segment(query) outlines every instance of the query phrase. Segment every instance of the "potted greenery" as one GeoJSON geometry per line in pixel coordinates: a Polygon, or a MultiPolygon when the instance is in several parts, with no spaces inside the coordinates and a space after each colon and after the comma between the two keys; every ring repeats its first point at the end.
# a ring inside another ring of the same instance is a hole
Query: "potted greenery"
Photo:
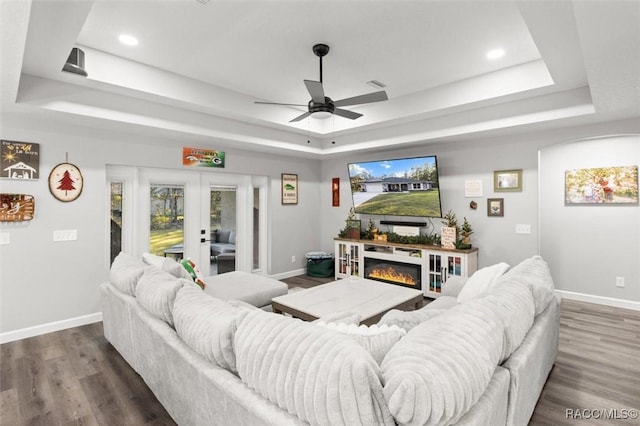
{"type": "Polygon", "coordinates": [[[457,243],[459,228],[458,230],[457,219],[455,213],[450,209],[443,217],[441,232],[441,243],[442,247],[452,249],[457,247],[457,243]]]}
{"type": "Polygon", "coordinates": [[[353,207],[349,210],[349,214],[346,220],[345,234],[346,238],[353,239],[361,239],[361,221],[357,219],[356,220],[355,211],[353,207]]]}
{"type": "Polygon", "coordinates": [[[474,232],[470,223],[465,216],[463,223],[461,227],[460,233],[463,237],[461,242],[458,244],[458,248],[471,248],[471,242],[470,235],[474,232]]]}

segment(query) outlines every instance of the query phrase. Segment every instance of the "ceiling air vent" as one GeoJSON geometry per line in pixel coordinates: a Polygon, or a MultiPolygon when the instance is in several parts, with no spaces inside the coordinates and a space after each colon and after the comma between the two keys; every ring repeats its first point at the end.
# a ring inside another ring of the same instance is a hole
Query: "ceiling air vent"
{"type": "Polygon", "coordinates": [[[88,76],[88,74],[84,68],[84,53],[81,49],[73,47],[71,52],[62,70],[68,72],[84,76],[88,76]]]}
{"type": "Polygon", "coordinates": [[[377,80],[372,80],[365,83],[377,89],[381,89],[386,87],[387,85],[377,80]]]}

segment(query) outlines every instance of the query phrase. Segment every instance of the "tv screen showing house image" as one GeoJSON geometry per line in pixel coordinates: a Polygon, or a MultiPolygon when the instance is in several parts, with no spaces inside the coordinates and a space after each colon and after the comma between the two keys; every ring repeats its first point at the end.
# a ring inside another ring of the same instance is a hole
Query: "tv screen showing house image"
{"type": "Polygon", "coordinates": [[[438,179],[437,156],[426,156],[353,163],[348,164],[349,177],[355,212],[361,214],[422,217],[442,217],[438,179]]]}

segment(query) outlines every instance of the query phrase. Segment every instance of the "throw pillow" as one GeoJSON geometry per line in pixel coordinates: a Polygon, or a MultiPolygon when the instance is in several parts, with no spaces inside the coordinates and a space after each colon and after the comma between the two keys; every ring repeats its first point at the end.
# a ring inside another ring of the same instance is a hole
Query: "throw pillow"
{"type": "Polygon", "coordinates": [[[502,353],[504,327],[502,321],[494,311],[494,307],[485,297],[458,305],[438,316],[415,327],[390,350],[381,364],[383,376],[385,401],[398,424],[409,425],[442,425],[455,424],[480,399],[490,382],[502,353]]]}
{"type": "Polygon", "coordinates": [[[380,368],[366,350],[353,340],[339,333],[299,320],[258,310],[252,310],[239,323],[234,342],[238,373],[244,383],[263,397],[309,424],[319,425],[395,425],[384,400],[380,375],[380,368]]]}
{"type": "Polygon", "coordinates": [[[188,346],[211,362],[225,369],[236,373],[236,358],[233,347],[234,334],[236,334],[237,322],[252,309],[244,307],[240,308],[234,307],[223,301],[210,296],[191,285],[183,287],[178,291],[173,309],[176,332],[188,346]]]}
{"type": "Polygon", "coordinates": [[[501,277],[499,282],[508,280],[512,280],[522,282],[528,285],[534,298],[535,308],[535,317],[543,312],[554,297],[554,283],[548,266],[541,256],[536,255],[521,262],[501,277]]]}
{"type": "Polygon", "coordinates": [[[395,325],[383,325],[379,326],[375,324],[371,326],[331,322],[327,323],[321,321],[317,323],[318,326],[325,327],[346,335],[353,339],[366,349],[372,356],[379,365],[387,353],[407,332],[403,329],[395,325]]]}
{"type": "Polygon", "coordinates": [[[162,266],[162,270],[169,273],[177,278],[183,278],[189,280],[193,280],[192,276],[189,273],[182,265],[182,264],[178,262],[172,258],[166,258],[162,266]]]}
{"type": "Polygon", "coordinates": [[[148,265],[158,267],[156,268],[162,269],[164,263],[167,258],[162,256],[160,256],[146,252],[142,254],[142,258],[143,262],[148,265]]]}
{"type": "Polygon", "coordinates": [[[110,282],[122,292],[130,296],[134,296],[136,287],[140,278],[144,274],[145,265],[142,261],[124,252],[120,252],[113,262],[110,271],[110,282]]]}
{"type": "Polygon", "coordinates": [[[200,288],[204,290],[206,288],[206,284],[203,276],[193,261],[189,259],[182,259],[181,264],[188,273],[192,279],[200,288]]]}
{"type": "Polygon", "coordinates": [[[142,307],[156,317],[173,326],[173,317],[172,313],[174,301],[178,291],[184,284],[193,286],[192,281],[177,278],[166,272],[151,266],[147,266],[136,287],[136,298],[142,307]]]}
{"type": "Polygon", "coordinates": [[[486,267],[476,271],[467,281],[458,294],[457,300],[460,304],[474,299],[479,298],[487,294],[500,276],[504,274],[508,269],[509,265],[503,262],[490,266],[486,267]]]}
{"type": "Polygon", "coordinates": [[[406,331],[410,331],[413,328],[421,323],[429,320],[445,312],[447,309],[438,309],[430,308],[428,305],[420,309],[412,311],[402,311],[395,309],[393,309],[384,314],[378,323],[379,325],[396,326],[406,331]]]}
{"type": "Polygon", "coordinates": [[[231,230],[229,233],[228,243],[232,244],[236,244],[236,234],[235,230],[231,230]]]}

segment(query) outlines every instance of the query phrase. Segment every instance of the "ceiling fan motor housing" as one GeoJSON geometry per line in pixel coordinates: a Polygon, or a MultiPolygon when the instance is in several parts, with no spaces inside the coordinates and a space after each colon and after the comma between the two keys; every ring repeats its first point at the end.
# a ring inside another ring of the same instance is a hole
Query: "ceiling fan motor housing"
{"type": "Polygon", "coordinates": [[[308,106],[308,110],[311,114],[318,112],[327,112],[333,114],[335,107],[334,103],[329,97],[325,97],[324,103],[317,103],[312,100],[309,101],[308,106]]]}

